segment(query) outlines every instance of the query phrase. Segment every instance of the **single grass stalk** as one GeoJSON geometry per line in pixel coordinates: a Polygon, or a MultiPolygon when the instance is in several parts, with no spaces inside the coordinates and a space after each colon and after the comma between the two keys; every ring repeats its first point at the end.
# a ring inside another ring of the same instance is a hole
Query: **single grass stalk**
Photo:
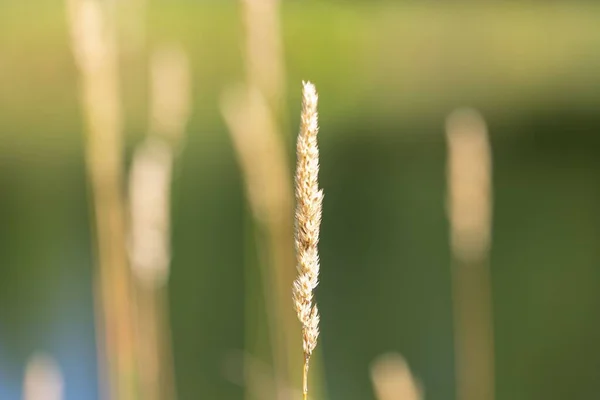
{"type": "Polygon", "coordinates": [[[451,245],[453,264],[451,269],[454,315],[457,400],[494,400],[494,352],[492,302],[489,263],[489,253],[491,242],[492,202],[492,188],[491,181],[492,165],[490,145],[485,121],[479,113],[473,110],[466,109],[454,111],[448,118],[446,125],[448,148],[448,215],[450,223],[451,245]]]}
{"type": "MultiPolygon", "coordinates": [[[[221,110],[229,131],[244,178],[247,196],[255,225],[255,235],[261,271],[265,301],[267,306],[267,322],[269,333],[269,342],[273,355],[275,392],[281,392],[289,383],[289,355],[291,344],[289,327],[293,326],[294,315],[281,297],[289,298],[289,288],[293,280],[293,268],[294,258],[292,250],[293,227],[288,216],[293,212],[292,189],[284,144],[280,138],[275,119],[265,99],[259,90],[242,86],[225,92],[221,100],[221,110]]],[[[257,322],[248,320],[248,324],[257,322]]]]}
{"type": "Polygon", "coordinates": [[[129,257],[136,289],[135,320],[137,331],[137,352],[141,399],[147,400],[171,400],[175,398],[169,324],[168,319],[167,284],[170,259],[170,190],[173,158],[171,148],[157,138],[148,138],[135,150],[129,180],[129,257]]]}
{"type": "Polygon", "coordinates": [[[370,369],[371,377],[374,387],[376,396],[378,400],[420,400],[424,399],[424,391],[421,384],[413,375],[406,360],[399,353],[388,353],[380,356],[372,363],[370,369]]]}
{"type": "Polygon", "coordinates": [[[95,215],[95,234],[98,263],[95,279],[95,297],[97,309],[98,353],[102,398],[116,400],[136,398],[137,393],[135,341],[132,313],[133,292],[128,264],[125,239],[126,235],[125,210],[123,191],[122,116],[118,70],[117,32],[113,4],[97,0],[67,0],[67,16],[71,31],[71,43],[75,61],[80,74],[81,101],[87,129],[86,161],[95,215]]]}
{"type": "Polygon", "coordinates": [[[284,100],[285,96],[285,71],[279,14],[280,0],[241,0],[245,27],[245,47],[245,64],[248,83],[256,87],[264,97],[276,120],[279,121],[285,108],[284,100]]]}
{"type": "Polygon", "coordinates": [[[147,137],[136,149],[130,171],[129,186],[129,210],[130,222],[129,253],[132,271],[137,290],[136,312],[138,333],[139,369],[141,386],[140,390],[143,400],[171,400],[176,398],[171,332],[169,321],[168,284],[171,256],[171,218],[170,214],[172,173],[175,156],[182,143],[190,111],[191,98],[190,93],[191,79],[189,60],[184,50],[178,45],[170,44],[155,51],[150,62],[150,111],[147,137]]]}
{"type": "MultiPolygon", "coordinates": [[[[244,29],[244,59],[246,78],[245,89],[228,91],[223,97],[222,110],[230,131],[244,177],[252,215],[254,232],[253,237],[258,253],[269,334],[268,338],[252,338],[252,334],[246,333],[246,350],[261,353],[270,350],[273,364],[276,399],[288,400],[281,394],[290,383],[293,369],[298,363],[294,358],[297,331],[291,329],[295,317],[290,309],[285,307],[289,294],[289,288],[294,278],[294,257],[291,244],[293,228],[290,219],[285,217],[293,212],[292,185],[289,178],[288,163],[282,126],[285,94],[285,71],[279,22],[279,0],[240,0],[244,29]]],[[[257,324],[261,324],[254,313],[246,312],[247,332],[252,332],[257,324]]],[[[248,297],[254,291],[248,290],[248,297]]]]}
{"type": "Polygon", "coordinates": [[[298,275],[293,285],[293,297],[295,308],[302,326],[304,359],[303,374],[303,391],[304,399],[308,399],[308,375],[310,359],[316,346],[319,333],[319,316],[318,309],[313,299],[313,292],[318,284],[319,264],[318,247],[322,209],[323,191],[318,188],[319,154],[317,142],[318,126],[318,119],[317,108],[318,96],[314,85],[309,82],[303,82],[303,98],[300,130],[297,142],[297,165],[295,181],[296,208],[295,219],[295,241],[298,275]]]}

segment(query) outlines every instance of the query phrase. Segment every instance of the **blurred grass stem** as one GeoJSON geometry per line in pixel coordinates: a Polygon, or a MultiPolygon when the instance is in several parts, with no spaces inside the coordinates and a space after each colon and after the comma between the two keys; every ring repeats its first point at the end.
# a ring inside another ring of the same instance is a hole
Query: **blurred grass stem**
{"type": "Polygon", "coordinates": [[[168,400],[176,398],[175,382],[169,317],[168,284],[171,256],[171,188],[173,164],[176,153],[181,144],[190,112],[190,90],[191,82],[189,61],[186,53],[178,44],[168,44],[154,51],[150,64],[150,111],[147,137],[137,148],[134,154],[129,181],[130,220],[129,255],[137,290],[136,315],[138,324],[141,392],[144,400],[168,400]]]}
{"type": "Polygon", "coordinates": [[[118,57],[114,5],[96,0],[67,0],[67,7],[73,53],[80,73],[81,98],[87,130],[86,159],[92,194],[95,216],[98,265],[96,284],[96,301],[98,309],[99,363],[102,383],[107,386],[103,398],[114,400],[136,399],[136,363],[132,317],[132,289],[125,244],[125,213],[123,192],[122,121],[118,74],[118,57]]]}
{"type": "Polygon", "coordinates": [[[265,99],[258,90],[242,86],[225,92],[222,98],[221,107],[242,171],[253,220],[256,225],[255,234],[266,306],[269,339],[273,354],[275,380],[278,392],[289,383],[289,350],[290,342],[289,329],[293,324],[294,315],[287,302],[280,300],[284,296],[289,302],[289,288],[293,279],[293,260],[292,245],[293,229],[288,217],[293,213],[291,193],[291,183],[288,177],[287,157],[282,142],[278,137],[277,125],[265,99]]]}
{"type": "Polygon", "coordinates": [[[454,312],[457,400],[494,400],[494,349],[491,288],[489,266],[489,253],[491,242],[492,189],[491,180],[492,166],[490,145],[486,125],[482,116],[477,111],[466,109],[455,110],[448,118],[446,125],[448,152],[447,178],[448,182],[448,215],[450,223],[451,248],[453,261],[451,271],[454,312]]]}

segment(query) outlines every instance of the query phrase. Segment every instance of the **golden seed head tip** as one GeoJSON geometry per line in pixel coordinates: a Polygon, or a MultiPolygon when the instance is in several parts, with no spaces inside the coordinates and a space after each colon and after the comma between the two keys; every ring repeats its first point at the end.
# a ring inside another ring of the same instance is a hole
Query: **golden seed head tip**
{"type": "Polygon", "coordinates": [[[302,91],[303,99],[303,114],[310,113],[316,115],[316,111],[318,100],[318,95],[315,87],[313,83],[306,81],[308,82],[303,82],[303,93],[302,91]]]}
{"type": "Polygon", "coordinates": [[[316,87],[315,86],[312,82],[308,81],[302,81],[303,88],[303,92],[305,95],[309,95],[312,97],[317,97],[316,87]]]}

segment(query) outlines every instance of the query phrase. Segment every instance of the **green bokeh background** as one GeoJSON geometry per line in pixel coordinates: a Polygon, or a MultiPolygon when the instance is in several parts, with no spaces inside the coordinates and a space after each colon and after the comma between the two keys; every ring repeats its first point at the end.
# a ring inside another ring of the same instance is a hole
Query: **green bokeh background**
{"type": "MultiPolygon", "coordinates": [[[[372,399],[368,367],[373,358],[387,351],[401,351],[425,387],[427,400],[455,399],[454,361],[448,227],[445,215],[445,116],[457,106],[475,106],[487,119],[493,148],[494,222],[491,261],[498,400],[594,399],[600,391],[600,138],[600,7],[592,3],[455,3],[291,1],[283,3],[282,20],[288,83],[288,148],[291,156],[298,118],[301,79],[314,80],[320,92],[321,186],[326,190],[321,243],[322,277],[317,297],[322,313],[321,341],[329,399],[372,399]]],[[[67,399],[96,399],[96,370],[91,288],[93,253],[76,70],[69,49],[64,11],[59,1],[24,2],[4,0],[0,5],[0,399],[17,399],[24,362],[35,349],[52,352],[63,366],[67,382],[67,399]]],[[[245,281],[258,266],[246,266],[248,218],[240,171],[217,104],[221,90],[243,78],[240,12],[235,2],[153,2],[148,5],[148,51],[165,40],[181,41],[193,63],[194,105],[185,146],[176,163],[173,191],[173,259],[170,285],[171,311],[179,399],[242,399],[242,389],[226,379],[221,368],[227,352],[244,347],[245,281]]],[[[127,120],[127,160],[146,130],[146,54],[124,54],[122,64],[123,93],[127,120]]]]}

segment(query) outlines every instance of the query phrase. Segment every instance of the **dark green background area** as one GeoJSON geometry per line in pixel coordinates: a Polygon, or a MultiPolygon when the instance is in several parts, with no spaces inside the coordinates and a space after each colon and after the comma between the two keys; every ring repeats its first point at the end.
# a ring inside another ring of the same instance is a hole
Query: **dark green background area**
{"type": "MultiPolygon", "coordinates": [[[[401,351],[425,387],[427,400],[454,399],[454,360],[447,221],[445,215],[445,165],[444,118],[456,106],[474,106],[487,118],[493,148],[494,222],[491,260],[498,400],[594,399],[600,391],[600,214],[600,8],[593,5],[376,5],[289,1],[282,9],[288,80],[288,151],[293,156],[293,139],[299,119],[300,79],[313,79],[320,93],[321,184],[325,192],[321,246],[322,274],[317,296],[322,314],[321,341],[329,399],[373,399],[368,368],[374,358],[386,351],[401,351]]],[[[33,350],[47,350],[56,355],[67,377],[67,399],[94,398],[96,372],[91,289],[93,260],[90,213],[84,164],[84,138],[77,96],[76,72],[68,46],[64,15],[57,0],[35,5],[7,1],[0,6],[0,385],[20,385],[23,364],[33,350]]],[[[217,106],[221,90],[243,78],[239,10],[233,4],[153,2],[149,9],[149,51],[164,40],[181,40],[193,61],[194,105],[185,146],[177,161],[173,186],[173,259],[170,285],[171,311],[179,399],[242,399],[242,389],[225,379],[222,368],[225,355],[244,346],[245,282],[259,272],[256,265],[248,267],[248,215],[239,168],[217,106]]],[[[127,121],[126,159],[145,131],[145,55],[124,54],[122,75],[127,121]]]]}

